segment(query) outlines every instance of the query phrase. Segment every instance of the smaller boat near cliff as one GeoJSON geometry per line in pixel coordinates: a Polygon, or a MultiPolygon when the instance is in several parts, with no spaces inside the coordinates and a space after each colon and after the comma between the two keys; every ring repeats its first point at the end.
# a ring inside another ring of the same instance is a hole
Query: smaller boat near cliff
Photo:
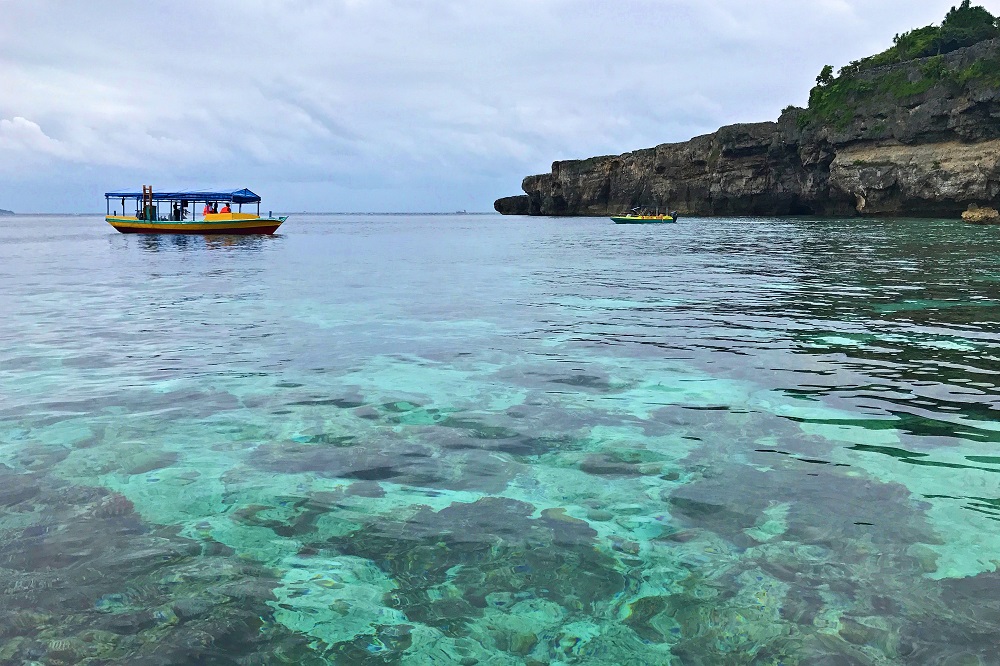
{"type": "Polygon", "coordinates": [[[644,224],[667,223],[675,222],[678,217],[678,212],[672,212],[668,214],[653,213],[647,210],[636,208],[624,214],[617,216],[612,216],[611,219],[616,224],[644,224]]]}
{"type": "Polygon", "coordinates": [[[270,211],[267,217],[261,217],[260,212],[261,197],[249,190],[154,192],[151,186],[143,186],[142,192],[126,191],[105,193],[107,209],[106,221],[120,233],[172,234],[273,234],[288,216],[272,217],[270,211]],[[253,213],[242,211],[243,205],[255,205],[257,210],[253,213]],[[134,214],[126,214],[126,209],[134,205],[134,214]],[[121,213],[112,206],[120,200],[121,213]],[[197,209],[203,205],[200,217],[197,209]]]}

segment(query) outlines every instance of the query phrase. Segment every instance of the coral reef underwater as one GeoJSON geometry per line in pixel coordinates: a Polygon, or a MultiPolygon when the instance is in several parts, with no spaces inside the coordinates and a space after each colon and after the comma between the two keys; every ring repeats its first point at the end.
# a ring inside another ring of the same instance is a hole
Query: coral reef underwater
{"type": "MultiPolygon", "coordinates": [[[[128,259],[103,276],[109,284],[145,270],[146,300],[113,297],[113,290],[19,280],[32,299],[4,302],[3,336],[26,341],[0,353],[0,663],[61,664],[829,664],[984,664],[994,662],[1000,618],[1000,553],[995,369],[998,256],[982,250],[984,228],[956,223],[872,225],[830,222],[822,233],[804,223],[760,222],[676,231],[659,245],[605,239],[602,229],[583,229],[571,249],[525,230],[517,249],[528,257],[501,291],[494,284],[511,269],[504,243],[476,245],[480,268],[440,304],[404,263],[392,288],[366,280],[371,258],[340,268],[364,293],[336,292],[290,268],[259,289],[260,254],[286,252],[287,239],[220,250],[194,245],[168,250],[117,237],[108,248],[128,259]],[[603,242],[605,256],[579,266],[574,250],[603,242]],[[82,301],[89,308],[86,320],[64,316],[82,301]],[[176,281],[204,284],[194,295],[176,281]]],[[[337,243],[368,242],[354,227],[336,232],[337,243]]]]}

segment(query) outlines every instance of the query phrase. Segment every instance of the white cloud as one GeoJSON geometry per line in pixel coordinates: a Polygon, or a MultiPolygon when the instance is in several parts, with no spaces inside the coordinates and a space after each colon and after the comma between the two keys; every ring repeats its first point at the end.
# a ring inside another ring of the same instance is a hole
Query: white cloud
{"type": "Polygon", "coordinates": [[[48,161],[52,159],[72,161],[76,159],[72,148],[46,135],[37,123],[19,116],[8,119],[0,119],[0,155],[2,159],[0,167],[12,170],[22,169],[28,164],[48,161]]]}

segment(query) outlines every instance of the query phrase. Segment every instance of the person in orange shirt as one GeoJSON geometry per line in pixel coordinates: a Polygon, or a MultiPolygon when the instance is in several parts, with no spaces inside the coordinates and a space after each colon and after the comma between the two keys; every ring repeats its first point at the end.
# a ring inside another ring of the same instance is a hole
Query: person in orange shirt
{"type": "Polygon", "coordinates": [[[210,214],[218,212],[216,209],[216,205],[207,202],[203,210],[203,215],[206,216],[210,214]]]}
{"type": "Polygon", "coordinates": [[[232,212],[229,204],[225,203],[223,207],[219,212],[220,213],[230,213],[232,212]]]}

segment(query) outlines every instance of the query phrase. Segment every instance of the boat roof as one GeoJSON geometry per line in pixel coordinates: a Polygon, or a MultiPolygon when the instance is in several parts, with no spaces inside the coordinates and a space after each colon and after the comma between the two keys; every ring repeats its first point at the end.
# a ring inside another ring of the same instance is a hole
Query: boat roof
{"type": "MultiPolygon", "coordinates": [[[[181,200],[185,201],[226,202],[239,204],[248,203],[256,203],[261,201],[261,197],[248,189],[209,191],[198,190],[163,192],[154,191],[152,197],[154,201],[174,201],[181,200]]],[[[132,191],[105,192],[106,199],[142,199],[144,193],[132,191]]]]}

